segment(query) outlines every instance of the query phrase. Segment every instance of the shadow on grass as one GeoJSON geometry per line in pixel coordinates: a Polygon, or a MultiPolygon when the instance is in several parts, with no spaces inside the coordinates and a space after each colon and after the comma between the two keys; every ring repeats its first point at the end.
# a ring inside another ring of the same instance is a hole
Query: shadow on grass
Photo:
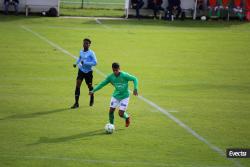
{"type": "Polygon", "coordinates": [[[0,118],[0,122],[2,120],[19,119],[22,119],[33,118],[46,115],[51,114],[52,114],[65,111],[70,110],[70,108],[61,108],[63,109],[48,110],[50,111],[40,112],[33,113],[23,114],[17,114],[9,116],[4,118],[0,118]]]}
{"type": "MultiPolygon", "coordinates": [[[[109,135],[105,133],[103,129],[98,129],[100,130],[97,130],[85,132],[78,134],[67,136],[55,138],[44,137],[40,137],[40,138],[37,142],[30,144],[26,144],[29,146],[41,144],[51,143],[55,143],[68,142],[74,140],[80,140],[80,139],[82,140],[89,137],[100,136],[105,135],[109,135]]],[[[120,131],[125,129],[118,129],[115,131],[120,131]]]]}

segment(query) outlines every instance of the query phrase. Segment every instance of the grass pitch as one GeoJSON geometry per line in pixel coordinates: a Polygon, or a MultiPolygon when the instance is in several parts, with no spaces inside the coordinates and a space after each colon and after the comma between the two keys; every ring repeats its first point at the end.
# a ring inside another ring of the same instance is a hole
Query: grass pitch
{"type": "MultiPolygon", "coordinates": [[[[242,159],[235,161],[230,160],[214,151],[206,144],[196,138],[168,117],[141,100],[132,96],[128,111],[132,117],[132,122],[129,128],[124,128],[124,120],[120,119],[116,113],[115,118],[116,132],[111,135],[106,135],[103,129],[108,119],[108,109],[110,98],[113,89],[110,85],[97,92],[94,107],[88,107],[87,87],[83,85],[81,91],[80,108],[76,110],[68,110],[74,101],[74,89],[77,70],[71,66],[76,60],[48,44],[46,40],[58,45],[72,54],[77,56],[82,46],[82,38],[89,37],[93,42],[91,48],[95,51],[98,61],[97,68],[106,74],[111,73],[111,62],[119,61],[123,70],[135,75],[139,78],[139,94],[152,101],[169,112],[212,144],[224,151],[228,148],[250,148],[250,112],[250,74],[250,46],[250,24],[237,22],[195,22],[191,21],[179,22],[170,22],[147,20],[100,20],[102,24],[98,24],[94,19],[73,19],[12,16],[0,16],[0,51],[1,55],[0,70],[0,166],[88,166],[93,167],[102,166],[162,166],[185,167],[217,167],[250,166],[250,159],[242,159]],[[27,31],[21,27],[28,28],[41,36],[44,40],[27,31]]],[[[94,85],[105,79],[100,74],[94,72],[94,85]]]]}

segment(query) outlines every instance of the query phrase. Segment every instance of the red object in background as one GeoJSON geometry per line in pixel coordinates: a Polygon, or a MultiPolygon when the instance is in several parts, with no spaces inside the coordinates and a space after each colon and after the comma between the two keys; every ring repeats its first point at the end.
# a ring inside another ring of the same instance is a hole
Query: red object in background
{"type": "Polygon", "coordinates": [[[217,0],[209,0],[209,6],[212,7],[218,6],[217,5],[217,0]]]}
{"type": "Polygon", "coordinates": [[[246,10],[250,10],[250,0],[246,0],[246,10]]]}
{"type": "Polygon", "coordinates": [[[224,6],[228,6],[229,4],[229,0],[222,0],[222,5],[224,6]]]}
{"type": "Polygon", "coordinates": [[[240,1],[242,0],[234,0],[234,6],[237,7],[241,7],[242,2],[240,1]]]}
{"type": "Polygon", "coordinates": [[[250,20],[250,0],[246,0],[246,18],[249,22],[250,20]]]}
{"type": "Polygon", "coordinates": [[[229,2],[231,0],[222,0],[222,4],[223,8],[227,8],[228,10],[229,2]]]}

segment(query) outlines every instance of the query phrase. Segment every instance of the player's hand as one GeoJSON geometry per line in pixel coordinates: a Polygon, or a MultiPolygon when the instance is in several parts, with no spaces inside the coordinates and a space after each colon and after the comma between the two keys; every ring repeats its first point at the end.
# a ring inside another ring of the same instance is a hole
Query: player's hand
{"type": "Polygon", "coordinates": [[[89,95],[93,95],[94,93],[91,91],[89,91],[89,95]]]}
{"type": "Polygon", "coordinates": [[[75,69],[77,65],[75,64],[73,64],[73,66],[75,69]]]}
{"type": "Polygon", "coordinates": [[[134,90],[133,93],[133,95],[138,96],[138,94],[137,90],[134,90]]]}

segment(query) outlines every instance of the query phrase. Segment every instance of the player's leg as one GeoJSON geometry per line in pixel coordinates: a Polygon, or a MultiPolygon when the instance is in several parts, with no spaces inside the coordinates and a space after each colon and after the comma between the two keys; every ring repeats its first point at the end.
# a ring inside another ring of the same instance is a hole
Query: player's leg
{"type": "Polygon", "coordinates": [[[239,11],[237,15],[239,17],[240,21],[243,21],[244,14],[243,13],[243,9],[241,8],[239,8],[239,11]]]}
{"type": "Polygon", "coordinates": [[[208,9],[208,18],[210,19],[212,17],[214,8],[211,6],[209,6],[208,9]]]}
{"type": "Polygon", "coordinates": [[[144,5],[144,1],[142,0],[140,0],[137,5],[136,10],[138,10],[137,13],[138,18],[140,18],[140,10],[143,6],[144,5]]]}
{"type": "Polygon", "coordinates": [[[180,6],[178,6],[176,10],[177,10],[176,20],[177,18],[178,20],[181,13],[182,10],[180,6]]]}
{"type": "Polygon", "coordinates": [[[82,73],[79,69],[78,74],[76,82],[75,93],[75,102],[73,106],[70,108],[74,109],[72,108],[78,108],[79,107],[79,103],[80,89],[82,82],[82,81],[84,77],[83,72],[82,73]]]}
{"type": "Polygon", "coordinates": [[[18,6],[19,4],[15,2],[14,1],[15,14],[18,15],[18,6]]]}
{"type": "Polygon", "coordinates": [[[166,8],[165,15],[165,20],[171,20],[169,19],[170,17],[170,10],[171,10],[169,6],[166,8]]]}
{"type": "Polygon", "coordinates": [[[229,10],[228,6],[224,6],[222,10],[223,11],[222,16],[222,17],[224,20],[228,19],[229,11],[229,10]]]}
{"type": "Polygon", "coordinates": [[[8,14],[9,2],[7,0],[4,4],[5,15],[6,14],[8,14]]]}
{"type": "Polygon", "coordinates": [[[112,96],[110,103],[109,118],[109,122],[112,124],[114,124],[114,113],[116,108],[119,104],[119,101],[113,97],[112,96]]]}
{"type": "Polygon", "coordinates": [[[155,3],[154,6],[153,10],[154,14],[154,18],[155,20],[157,15],[158,9],[158,7],[155,3]]]}
{"type": "Polygon", "coordinates": [[[112,124],[114,124],[114,116],[115,108],[110,107],[109,114],[109,122],[112,124]]]}
{"type": "Polygon", "coordinates": [[[126,111],[128,106],[129,100],[129,98],[124,98],[126,99],[121,100],[119,104],[119,116],[124,119],[125,119],[125,126],[128,127],[130,123],[130,117],[128,113],[126,111]]]}
{"type": "Polygon", "coordinates": [[[127,128],[130,124],[130,117],[126,111],[120,109],[119,111],[119,115],[120,117],[125,119],[125,125],[127,128]]]}
{"type": "MultiPolygon", "coordinates": [[[[86,74],[85,75],[85,82],[88,87],[89,91],[92,91],[93,89],[92,83],[93,79],[93,71],[91,71],[86,74]]],[[[93,106],[94,102],[94,95],[93,93],[90,97],[90,99],[89,106],[93,106]]]]}
{"type": "Polygon", "coordinates": [[[216,6],[215,10],[216,14],[216,15],[219,19],[221,16],[221,10],[220,6],[216,6]]]}

